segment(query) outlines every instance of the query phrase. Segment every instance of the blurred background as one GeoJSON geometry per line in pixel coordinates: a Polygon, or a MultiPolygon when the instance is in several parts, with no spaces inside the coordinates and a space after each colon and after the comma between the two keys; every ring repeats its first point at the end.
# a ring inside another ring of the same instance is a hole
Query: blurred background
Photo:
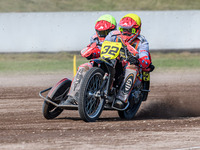
{"type": "MultiPolygon", "coordinates": [[[[186,68],[195,69],[199,68],[200,62],[199,49],[200,51],[200,32],[199,28],[200,24],[200,1],[198,0],[148,0],[103,0],[101,1],[95,0],[24,0],[0,0],[0,67],[1,73],[8,72],[16,73],[20,72],[38,72],[47,71],[51,72],[55,71],[72,70],[72,56],[74,53],[78,54],[82,48],[88,45],[90,37],[95,33],[94,26],[96,19],[103,14],[108,13],[114,16],[118,23],[122,16],[128,13],[136,13],[141,17],[142,23],[142,30],[141,34],[146,37],[150,44],[150,49],[152,53],[153,62],[157,68],[185,69],[186,68]]],[[[77,66],[87,60],[77,55],[77,66]]]]}

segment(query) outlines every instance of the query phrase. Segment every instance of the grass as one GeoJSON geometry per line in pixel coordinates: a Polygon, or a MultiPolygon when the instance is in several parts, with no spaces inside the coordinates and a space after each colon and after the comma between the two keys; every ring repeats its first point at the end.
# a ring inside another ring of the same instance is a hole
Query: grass
{"type": "Polygon", "coordinates": [[[165,68],[172,69],[199,69],[200,67],[200,53],[193,53],[187,52],[184,52],[180,53],[152,53],[152,57],[153,63],[159,69],[165,68]]]}
{"type": "MultiPolygon", "coordinates": [[[[0,72],[1,74],[8,73],[34,73],[53,72],[57,72],[72,71],[73,69],[73,55],[75,54],[64,52],[61,52],[57,53],[15,53],[17,54],[5,53],[0,55],[0,72]]],[[[199,69],[200,63],[200,53],[191,53],[187,52],[179,53],[162,53],[154,52],[151,54],[152,56],[153,63],[156,67],[156,69],[189,69],[199,69]]],[[[77,67],[81,64],[87,62],[89,62],[84,58],[83,58],[79,55],[77,55],[77,67]]]]}
{"type": "Polygon", "coordinates": [[[0,0],[0,12],[50,12],[71,11],[114,11],[145,10],[196,10],[200,9],[200,1],[198,0],[0,0]]]}
{"type": "MultiPolygon", "coordinates": [[[[56,72],[68,70],[70,71],[73,70],[73,54],[72,54],[65,52],[62,52],[58,53],[27,53],[5,54],[1,54],[0,57],[0,72],[3,73],[13,73],[28,72],[32,73],[45,72],[56,72]]],[[[77,56],[77,66],[87,61],[85,59],[78,55],[77,56]]]]}

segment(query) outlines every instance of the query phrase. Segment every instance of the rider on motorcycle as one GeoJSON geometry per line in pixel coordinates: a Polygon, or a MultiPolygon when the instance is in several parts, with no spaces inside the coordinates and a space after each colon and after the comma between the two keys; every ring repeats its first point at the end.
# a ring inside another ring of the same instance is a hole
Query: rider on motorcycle
{"type": "MultiPolygon", "coordinates": [[[[108,14],[104,15],[103,15],[96,20],[95,26],[96,34],[92,36],[90,40],[90,44],[84,49],[81,51],[81,55],[86,58],[89,59],[97,58],[100,56],[100,52],[101,46],[109,32],[116,29],[116,21],[114,17],[108,14]]],[[[81,81],[85,74],[92,66],[92,64],[90,63],[87,63],[80,65],[76,74],[74,78],[70,87],[70,91],[69,91],[67,100],[63,102],[61,102],[60,106],[67,105],[72,105],[77,104],[79,95],[79,91],[81,83],[81,81]]]]}
{"type": "MultiPolygon", "coordinates": [[[[121,109],[125,108],[126,104],[127,104],[129,95],[131,92],[133,87],[136,87],[141,82],[142,78],[142,70],[146,71],[151,70],[151,57],[149,51],[149,44],[145,38],[144,36],[140,35],[141,27],[141,20],[139,16],[131,13],[126,15],[122,17],[119,23],[119,31],[115,30],[111,32],[106,36],[105,41],[120,42],[128,49],[132,49],[131,52],[128,52],[128,59],[123,61],[123,62],[125,69],[124,79],[122,83],[119,91],[117,94],[115,102],[113,106],[117,108],[121,109]]],[[[125,52],[121,54],[125,54],[125,52]]]]}

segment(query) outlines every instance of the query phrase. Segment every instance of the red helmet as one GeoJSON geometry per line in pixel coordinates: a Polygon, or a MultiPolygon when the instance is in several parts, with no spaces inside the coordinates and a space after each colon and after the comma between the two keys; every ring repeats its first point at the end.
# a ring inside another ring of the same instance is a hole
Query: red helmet
{"type": "Polygon", "coordinates": [[[141,26],[141,20],[139,16],[135,14],[128,14],[126,15],[120,20],[119,25],[119,30],[121,31],[123,40],[129,43],[130,43],[135,39],[136,39],[139,34],[140,34],[141,26]]]}
{"type": "Polygon", "coordinates": [[[105,37],[107,36],[109,32],[115,29],[116,29],[116,21],[114,17],[110,15],[106,14],[108,15],[104,15],[97,19],[99,20],[96,21],[95,28],[96,32],[98,37],[100,41],[104,41],[105,37]]]}

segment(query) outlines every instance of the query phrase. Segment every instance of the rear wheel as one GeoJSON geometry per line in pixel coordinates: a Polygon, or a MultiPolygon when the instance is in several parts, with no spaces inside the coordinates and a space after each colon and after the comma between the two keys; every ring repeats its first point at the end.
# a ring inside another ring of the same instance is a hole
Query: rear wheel
{"type": "Polygon", "coordinates": [[[128,108],[126,110],[122,111],[118,111],[118,115],[119,115],[121,119],[125,119],[129,120],[133,119],[137,112],[142,102],[141,99],[136,103],[135,104],[134,100],[130,100],[132,98],[133,99],[132,95],[131,97],[130,95],[129,99],[130,104],[128,108]]]}
{"type": "Polygon", "coordinates": [[[99,117],[104,107],[104,99],[101,98],[100,93],[98,93],[99,90],[103,80],[104,72],[102,69],[96,67],[92,67],[85,75],[81,85],[80,91],[80,95],[78,108],[81,119],[82,119],[87,122],[92,122],[96,121],[99,117]]]}
{"type": "Polygon", "coordinates": [[[135,100],[131,92],[131,95],[130,93],[129,100],[130,104],[128,108],[124,111],[118,111],[118,116],[119,114],[120,118],[130,120],[134,118],[142,102],[143,101],[147,99],[148,93],[149,92],[144,91],[146,92],[141,91],[141,89],[148,90],[149,90],[149,82],[146,82],[142,81],[141,86],[139,89],[140,89],[139,91],[141,92],[139,96],[139,99],[137,100],[135,100]]]}
{"type": "Polygon", "coordinates": [[[149,89],[150,85],[150,81],[142,81],[143,83],[143,89],[146,90],[147,90],[147,91],[143,91],[142,93],[143,97],[142,96],[142,101],[146,101],[148,96],[148,93],[150,92],[147,92],[149,89]]]}
{"type": "MultiPolygon", "coordinates": [[[[49,92],[47,96],[47,100],[48,99],[56,103],[57,104],[59,104],[61,101],[66,99],[67,98],[67,94],[68,94],[71,83],[71,80],[70,80],[66,78],[60,81],[53,87],[52,88],[49,92]]],[[[43,106],[42,113],[43,111],[43,116],[47,119],[53,119],[60,115],[62,113],[63,109],[57,107],[50,103],[46,101],[44,101],[43,106]]]]}

